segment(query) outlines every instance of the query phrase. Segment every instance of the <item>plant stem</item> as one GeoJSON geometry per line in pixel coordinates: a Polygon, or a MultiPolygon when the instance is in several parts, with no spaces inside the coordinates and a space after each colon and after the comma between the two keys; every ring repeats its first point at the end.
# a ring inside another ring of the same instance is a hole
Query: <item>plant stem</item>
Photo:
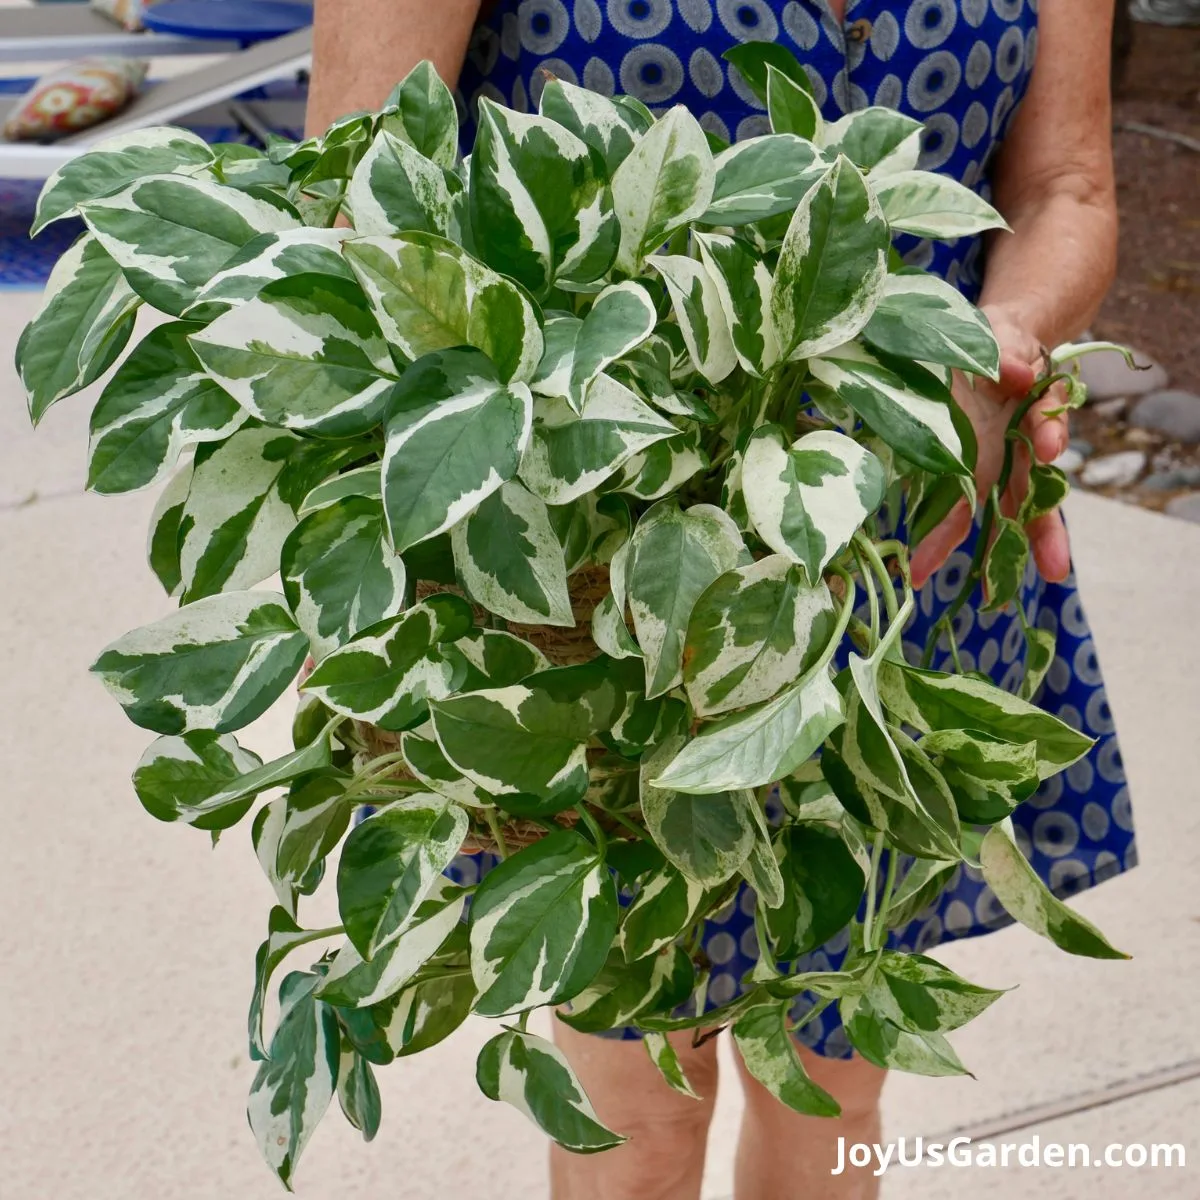
{"type": "Polygon", "coordinates": [[[498,820],[494,809],[487,807],[484,811],[485,819],[497,847],[497,856],[502,860],[508,858],[508,851],[501,824],[498,820]]]}
{"type": "Polygon", "coordinates": [[[880,610],[877,589],[871,572],[857,544],[853,551],[857,566],[867,592],[869,607],[870,650],[873,651],[879,642],[880,626],[880,610]]]}
{"type": "Polygon", "coordinates": [[[894,891],[897,877],[899,857],[894,848],[889,853],[887,873],[882,901],[878,910],[879,919],[876,932],[878,945],[870,948],[881,949],[886,943],[888,931],[887,916],[894,891]]]}
{"type": "Polygon", "coordinates": [[[817,1004],[789,1029],[789,1033],[794,1036],[802,1029],[814,1021],[834,1002],[830,999],[824,999],[817,1004]]]}
{"type": "Polygon", "coordinates": [[[873,930],[879,867],[883,846],[884,834],[881,832],[876,834],[873,844],[866,894],[867,906],[864,916],[863,929],[864,945],[868,948],[873,948],[873,930]]]}
{"type": "Polygon", "coordinates": [[[603,855],[607,844],[606,836],[598,823],[583,803],[575,809],[588,828],[598,851],[603,855]]]}
{"type": "Polygon", "coordinates": [[[860,531],[854,535],[855,546],[870,563],[879,581],[890,623],[895,621],[899,603],[896,598],[894,583],[881,554],[880,547],[876,545],[860,531]]]}
{"type": "Polygon", "coordinates": [[[840,647],[853,614],[856,598],[856,587],[853,577],[846,569],[836,564],[831,564],[831,570],[844,584],[846,591],[842,606],[838,616],[838,621],[827,646],[816,666],[811,670],[815,671],[826,668],[832,660],[840,647]]]}

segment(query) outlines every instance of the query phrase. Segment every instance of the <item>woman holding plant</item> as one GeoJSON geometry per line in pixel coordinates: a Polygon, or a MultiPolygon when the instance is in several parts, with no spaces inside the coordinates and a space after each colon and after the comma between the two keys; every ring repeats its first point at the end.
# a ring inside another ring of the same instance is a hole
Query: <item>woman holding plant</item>
{"type": "MultiPolygon", "coordinates": [[[[459,91],[471,115],[481,95],[523,111],[535,107],[547,73],[607,94],[627,91],[656,109],[685,103],[713,137],[730,142],[769,131],[761,102],[720,55],[734,41],[779,40],[801,59],[826,119],[873,104],[897,108],[926,122],[921,167],[945,172],[991,195],[1013,232],[943,244],[903,239],[906,260],[941,274],[983,307],[1002,349],[998,383],[959,374],[953,391],[977,432],[977,496],[984,502],[1001,476],[1007,424],[1044,366],[1044,349],[1079,335],[1094,315],[1115,270],[1116,213],[1109,147],[1108,17],[1088,0],[1011,0],[610,0],[606,4],[547,0],[445,0],[436,7],[410,0],[360,0],[352,17],[335,0],[318,0],[310,127],[315,133],[347,110],[377,107],[407,68],[427,57],[459,91]]],[[[1038,573],[1022,585],[1040,628],[1058,636],[1057,659],[1025,669],[1049,674],[1044,704],[1099,738],[1095,751],[1016,816],[1036,865],[1060,895],[1091,885],[1134,863],[1127,795],[1094,652],[1073,582],[1066,530],[1054,507],[1024,524],[1038,573]]],[[[582,1157],[553,1151],[554,1194],[562,1200],[697,1197],[716,1082],[715,1041],[693,1048],[689,1034],[676,1035],[681,1064],[702,1102],[669,1093],[637,1044],[592,1038],[561,1026],[555,1031],[603,1119],[633,1139],[611,1154],[582,1157]]],[[[882,1070],[853,1055],[831,1010],[801,1031],[809,1073],[842,1103],[840,1120],[796,1115],[746,1075],[747,1107],[737,1159],[737,1195],[748,1200],[874,1196],[877,1185],[867,1172],[830,1177],[837,1140],[876,1142],[882,1070]]],[[[912,580],[921,590],[918,617],[905,636],[920,652],[959,589],[978,535],[966,499],[960,499],[927,534],[912,560],[912,580]]],[[[1014,690],[1021,684],[1018,616],[986,611],[978,591],[949,615],[953,633],[938,651],[1014,690]]],[[[983,933],[1005,920],[986,889],[960,872],[922,918],[893,934],[893,943],[924,950],[945,938],[983,933]]],[[[1031,461],[1051,463],[1068,445],[1061,384],[1028,409],[1001,501],[1003,515],[1018,518],[1028,490],[1031,461]]],[[[750,918],[736,907],[710,926],[705,945],[715,968],[710,1003],[728,1001],[757,952],[750,918]]],[[[835,944],[812,957],[825,967],[846,949],[835,944]]]]}

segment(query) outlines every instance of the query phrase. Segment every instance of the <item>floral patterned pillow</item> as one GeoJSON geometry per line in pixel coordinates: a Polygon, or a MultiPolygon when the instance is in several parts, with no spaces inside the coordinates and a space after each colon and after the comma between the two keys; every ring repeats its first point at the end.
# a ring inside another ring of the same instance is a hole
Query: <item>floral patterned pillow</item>
{"type": "Polygon", "coordinates": [[[141,31],[144,27],[142,17],[146,6],[143,0],[90,0],[90,7],[111,18],[128,31],[141,31]]]}
{"type": "Polygon", "coordinates": [[[117,57],[98,57],[81,60],[46,74],[17,103],[4,123],[3,136],[10,140],[45,140],[63,136],[99,123],[120,110],[136,95],[145,77],[149,65],[146,61],[117,57]]]}

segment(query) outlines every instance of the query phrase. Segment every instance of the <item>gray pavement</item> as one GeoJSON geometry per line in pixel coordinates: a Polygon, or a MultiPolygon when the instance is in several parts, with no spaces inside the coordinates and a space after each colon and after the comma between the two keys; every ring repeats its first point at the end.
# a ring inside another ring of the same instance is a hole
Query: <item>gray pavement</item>
{"type": "MultiPolygon", "coordinates": [[[[253,1070],[244,1049],[252,960],[271,900],[242,827],[211,849],[202,833],[157,824],[140,810],[127,778],[149,735],[132,727],[85,671],[107,640],[168,610],[142,558],[151,494],[106,500],[82,494],[89,396],[64,401],[31,433],[14,378],[0,368],[0,701],[0,754],[7,767],[0,846],[0,1052],[6,1094],[0,1106],[0,1198],[10,1200],[258,1200],[280,1192],[258,1159],[242,1111],[253,1070]]],[[[1064,1103],[1158,1069],[1200,1059],[1200,901],[1192,884],[1193,848],[1200,838],[1196,721],[1200,708],[1200,636],[1194,619],[1200,580],[1200,529],[1095,497],[1077,496],[1068,504],[1079,574],[1101,652],[1130,774],[1143,866],[1077,901],[1133,959],[1129,964],[1103,964],[1069,958],[1019,928],[941,950],[940,957],[971,979],[1017,989],[954,1039],[976,1080],[891,1079],[885,1092],[886,1135],[939,1135],[1060,1100],[1064,1103]]],[[[473,1057],[490,1026],[478,1021],[436,1050],[381,1071],[385,1123],[377,1141],[365,1147],[334,1111],[312,1141],[299,1174],[298,1193],[309,1200],[415,1200],[477,1191],[501,1199],[544,1197],[544,1144],[519,1115],[480,1096],[473,1081],[473,1057]]],[[[1200,1195],[1200,1083],[1193,1080],[1038,1124],[1001,1140],[1185,1143],[1192,1163],[1186,1170],[907,1170],[888,1174],[885,1200],[959,1195],[1099,1200],[1200,1195]]],[[[728,1072],[714,1125],[704,1196],[728,1197],[740,1097],[728,1072]]],[[[0,363],[6,363],[36,296],[0,293],[0,363]]],[[[244,740],[265,756],[285,746],[288,712],[265,716],[244,740]]],[[[331,893],[308,911],[318,921],[331,893]]]]}

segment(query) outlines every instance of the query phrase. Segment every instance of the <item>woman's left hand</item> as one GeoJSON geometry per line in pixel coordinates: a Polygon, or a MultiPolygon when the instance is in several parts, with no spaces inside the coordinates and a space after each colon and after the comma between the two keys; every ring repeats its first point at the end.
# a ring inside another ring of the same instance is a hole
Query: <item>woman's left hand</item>
{"type": "MultiPolygon", "coordinates": [[[[1015,314],[1004,308],[983,306],[1001,349],[999,382],[956,374],[952,392],[974,427],[979,447],[975,475],[979,503],[984,503],[998,481],[1005,456],[1006,430],[1015,410],[1035,382],[1044,364],[1044,349],[1015,314]]],[[[965,498],[927,535],[913,555],[911,567],[914,586],[922,586],[968,536],[974,520],[965,498]]],[[[1037,462],[1050,463],[1066,449],[1068,442],[1067,414],[1050,415],[1050,410],[1061,407],[1066,398],[1061,385],[1055,385],[1028,410],[1021,427],[1031,441],[1037,462]]],[[[1070,571],[1069,543],[1061,514],[1057,510],[1028,522],[1026,529],[1036,565],[1044,578],[1053,582],[1064,580],[1070,571]]],[[[1003,514],[1015,517],[1028,489],[1031,462],[1024,442],[1015,443],[1013,469],[1000,504],[1003,514]]]]}

